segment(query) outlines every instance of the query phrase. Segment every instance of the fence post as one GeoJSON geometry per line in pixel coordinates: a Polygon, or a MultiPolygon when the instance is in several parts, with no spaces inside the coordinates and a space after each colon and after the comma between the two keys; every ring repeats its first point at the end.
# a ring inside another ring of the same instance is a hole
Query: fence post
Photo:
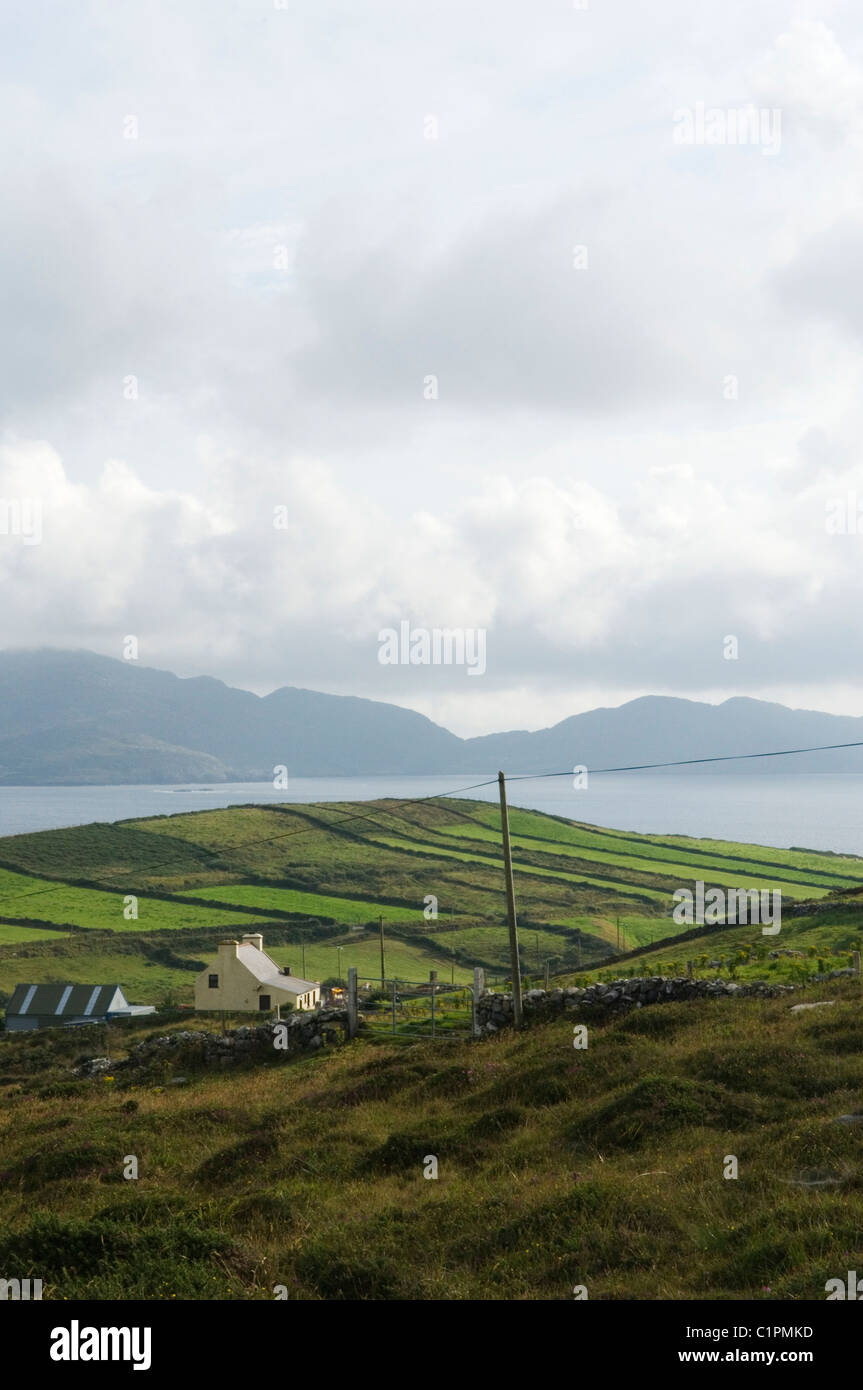
{"type": "Polygon", "coordinates": [[[396,982],[395,977],[392,981],[392,1031],[394,1035],[396,1032],[396,982]]]}
{"type": "Polygon", "coordinates": [[[435,1009],[437,980],[438,976],[436,970],[432,970],[429,975],[431,992],[431,1033],[433,1038],[435,1035],[435,1009]]]}
{"type": "Polygon", "coordinates": [[[861,972],[861,954],[859,950],[854,950],[852,961],[854,972],[859,975],[861,972]]]}
{"type": "Polygon", "coordinates": [[[356,1037],[358,1026],[358,1006],[357,967],[349,967],[348,975],[347,1009],[348,1015],[348,1038],[352,1039],[356,1037]]]}
{"type": "Polygon", "coordinates": [[[693,960],[689,959],[687,962],[687,975],[690,980],[694,977],[694,967],[693,960]]]}
{"type": "Polygon", "coordinates": [[[474,1037],[480,1036],[479,1035],[478,1001],[484,990],[484,969],[480,967],[474,967],[474,981],[472,999],[472,1032],[474,1037]]]}

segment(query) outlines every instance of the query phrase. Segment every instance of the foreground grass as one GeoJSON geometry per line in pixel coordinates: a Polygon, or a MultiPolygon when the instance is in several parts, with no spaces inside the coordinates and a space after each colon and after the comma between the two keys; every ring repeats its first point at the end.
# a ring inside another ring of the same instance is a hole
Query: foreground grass
{"type": "Polygon", "coordinates": [[[185,1062],[128,1088],[118,1080],[73,1081],[67,1068],[78,1053],[122,1053],[142,1027],[0,1039],[0,1267],[5,1277],[41,1277],[47,1298],[271,1298],[278,1283],[295,1299],[570,1299],[574,1284],[586,1284],[591,1299],[823,1299],[825,1280],[863,1266],[863,1126],[840,1123],[838,1117],[863,1110],[863,990],[857,980],[830,983],[835,1006],[792,1015],[790,998],[660,1005],[590,1029],[587,1051],[572,1048],[572,1020],[561,1020],[479,1044],[356,1042],[324,1055],[229,1073],[194,1072],[185,1062]],[[122,1177],[127,1155],[139,1158],[137,1182],[122,1177]],[[727,1154],[739,1160],[739,1179],[722,1177],[727,1154]],[[439,1160],[438,1180],[422,1177],[429,1155],[439,1160]]]}

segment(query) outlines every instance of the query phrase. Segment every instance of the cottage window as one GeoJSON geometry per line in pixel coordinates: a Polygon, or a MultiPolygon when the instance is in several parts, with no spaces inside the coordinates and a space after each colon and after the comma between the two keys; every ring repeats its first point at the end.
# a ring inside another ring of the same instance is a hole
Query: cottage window
{"type": "Polygon", "coordinates": [[[214,989],[218,988],[219,984],[219,979],[218,974],[210,974],[208,980],[209,988],[214,989]]]}
{"type": "Polygon", "coordinates": [[[268,1011],[271,1006],[270,996],[267,994],[263,994],[259,996],[259,1011],[268,1011]]]}

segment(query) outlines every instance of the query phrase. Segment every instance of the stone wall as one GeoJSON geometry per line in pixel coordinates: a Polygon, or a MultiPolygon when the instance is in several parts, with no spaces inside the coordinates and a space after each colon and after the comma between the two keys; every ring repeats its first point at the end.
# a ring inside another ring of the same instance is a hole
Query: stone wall
{"type": "MultiPolygon", "coordinates": [[[[522,998],[525,1020],[535,1017],[543,1019],[575,1009],[601,1015],[625,1012],[657,1003],[716,997],[774,997],[794,991],[795,986],[774,984],[763,981],[742,984],[731,981],[663,977],[621,979],[608,983],[598,983],[585,988],[574,987],[527,991],[522,998]]],[[[480,997],[477,1007],[478,1026],[484,1035],[512,1025],[513,1007],[511,994],[487,991],[480,997]]]]}
{"type": "Polygon", "coordinates": [[[80,1075],[95,1075],[110,1071],[120,1074],[148,1069],[154,1064],[179,1060],[188,1065],[200,1064],[227,1067],[243,1061],[278,1059],[299,1051],[311,1051],[339,1041],[347,1025],[347,1011],[342,1009],[322,1009],[314,1011],[291,1013],[279,1022],[244,1026],[221,1033],[196,1030],[183,1030],[146,1039],[132,1047],[127,1058],[117,1062],[105,1057],[88,1059],[77,1068],[80,1075]],[[276,1047],[277,1036],[286,1038],[287,1046],[276,1047]],[[276,1034],[283,1025],[287,1034],[276,1034]]]}

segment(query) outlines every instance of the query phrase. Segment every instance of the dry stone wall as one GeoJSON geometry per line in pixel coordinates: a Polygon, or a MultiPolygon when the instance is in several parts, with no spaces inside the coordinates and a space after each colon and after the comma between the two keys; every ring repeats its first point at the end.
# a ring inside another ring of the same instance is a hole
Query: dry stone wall
{"type": "MultiPolygon", "coordinates": [[[[600,1014],[620,1013],[662,1002],[719,997],[774,997],[794,991],[795,986],[774,984],[763,981],[742,984],[731,981],[665,977],[661,976],[626,979],[580,987],[529,990],[523,997],[523,1011],[526,1020],[532,1017],[543,1018],[577,1009],[600,1014]]],[[[513,1024],[513,995],[488,991],[478,999],[477,1016],[479,1032],[490,1034],[513,1024]]]]}
{"type": "Polygon", "coordinates": [[[262,1061],[300,1051],[312,1051],[339,1041],[347,1024],[347,1010],[323,1009],[315,1011],[292,1013],[279,1022],[238,1027],[223,1034],[198,1030],[183,1030],[146,1039],[131,1048],[128,1057],[120,1061],[103,1058],[87,1059],[78,1069],[81,1075],[92,1075],[109,1071],[123,1072],[146,1069],[155,1064],[181,1058],[185,1062],[227,1067],[242,1061],[262,1061]],[[282,1035],[276,1032],[281,1028],[286,1029],[282,1035]]]}

